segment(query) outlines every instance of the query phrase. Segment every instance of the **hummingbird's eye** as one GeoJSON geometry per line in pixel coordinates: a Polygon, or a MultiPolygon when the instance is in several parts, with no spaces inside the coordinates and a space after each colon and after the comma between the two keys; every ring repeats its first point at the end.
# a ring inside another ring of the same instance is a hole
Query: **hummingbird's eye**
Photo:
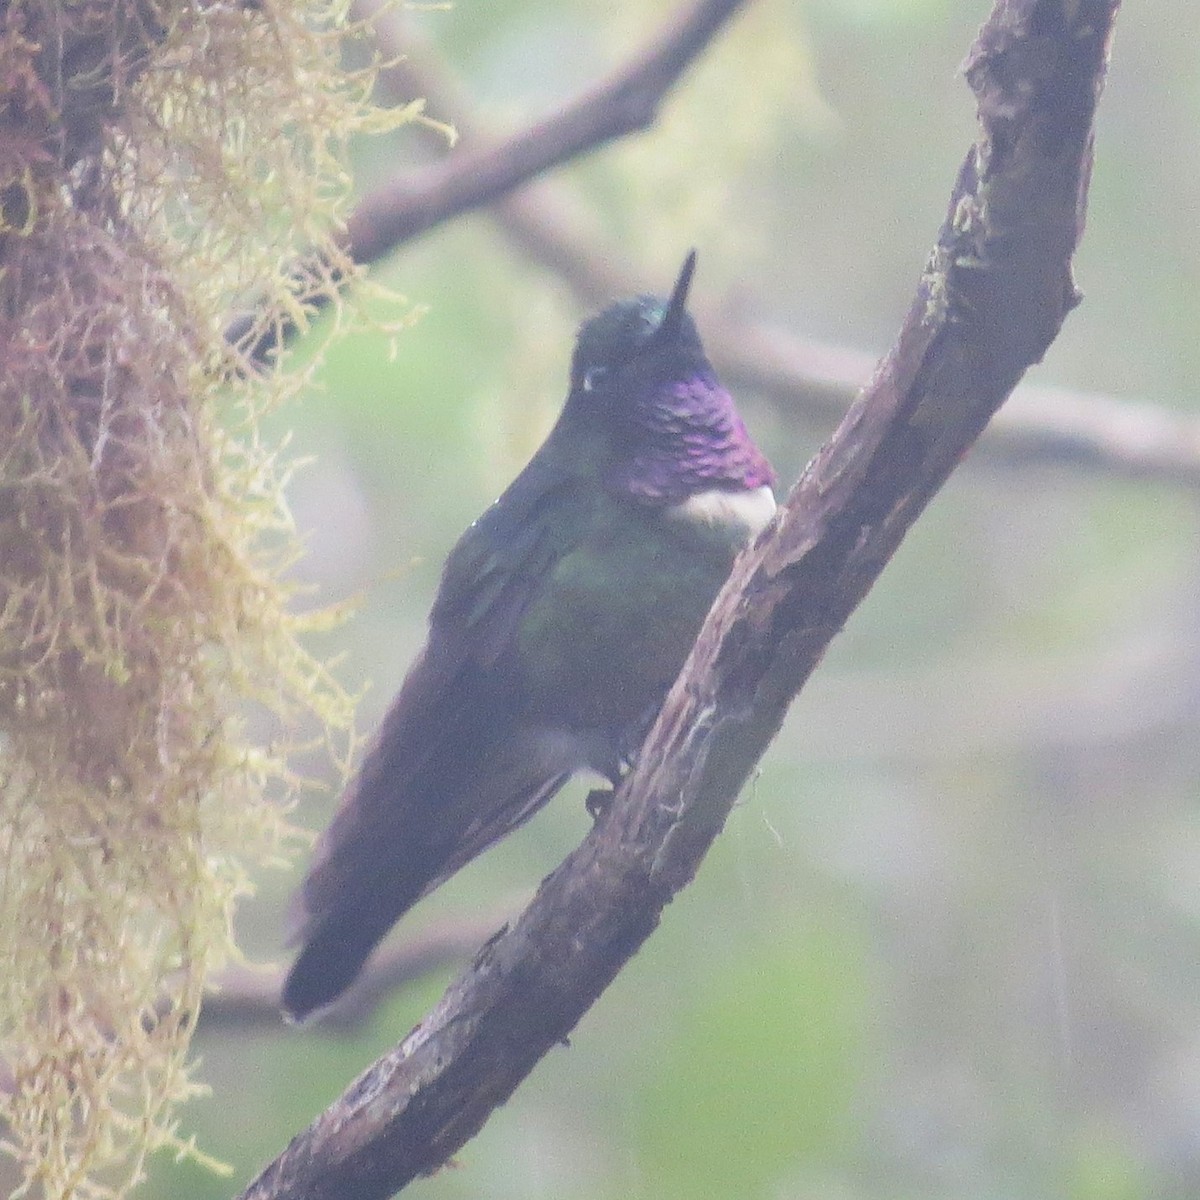
{"type": "Polygon", "coordinates": [[[600,384],[607,373],[607,368],[600,366],[595,366],[586,371],[583,378],[582,387],[585,392],[591,392],[600,384]]]}

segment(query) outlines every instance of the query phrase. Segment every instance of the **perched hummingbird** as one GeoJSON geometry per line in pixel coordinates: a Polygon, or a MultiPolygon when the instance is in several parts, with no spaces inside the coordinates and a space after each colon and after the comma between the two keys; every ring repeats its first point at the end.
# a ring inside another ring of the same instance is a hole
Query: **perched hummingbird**
{"type": "Polygon", "coordinates": [[[377,943],[413,904],[537,811],[577,771],[591,769],[616,784],[675,678],[738,551],[765,526],[775,510],[772,469],[752,441],[706,356],[685,304],[696,261],[689,253],[668,302],[642,297],[614,304],[584,324],[577,338],[566,405],[547,439],[509,488],[465,533],[449,555],[430,617],[427,639],[320,845],[301,892],[303,947],[284,984],[283,1007],[296,1020],[333,1001],[352,981],[377,943]]]}

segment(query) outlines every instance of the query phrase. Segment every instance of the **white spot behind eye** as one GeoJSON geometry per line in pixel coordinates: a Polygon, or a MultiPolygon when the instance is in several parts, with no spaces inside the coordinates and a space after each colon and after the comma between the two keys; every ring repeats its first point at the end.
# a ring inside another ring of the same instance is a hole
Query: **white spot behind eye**
{"type": "Polygon", "coordinates": [[[590,392],[594,390],[602,380],[607,373],[607,369],[603,367],[594,367],[586,371],[584,375],[582,384],[584,392],[590,392]]]}

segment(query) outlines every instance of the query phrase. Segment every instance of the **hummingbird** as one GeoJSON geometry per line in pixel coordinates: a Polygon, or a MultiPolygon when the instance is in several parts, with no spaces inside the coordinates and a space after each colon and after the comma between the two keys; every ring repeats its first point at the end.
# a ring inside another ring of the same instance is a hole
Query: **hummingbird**
{"type": "Polygon", "coordinates": [[[283,1010],[296,1021],[331,1003],[351,983],[379,941],[414,904],[494,843],[529,819],[577,772],[598,773],[616,787],[649,728],[739,550],[762,530],[774,514],[773,473],[710,365],[686,305],[697,257],[690,252],[667,301],[645,295],[613,304],[581,325],[571,364],[568,397],[553,430],[510,486],[465,532],[448,556],[429,620],[428,636],[323,837],[299,894],[301,949],[283,985],[283,1010]]]}

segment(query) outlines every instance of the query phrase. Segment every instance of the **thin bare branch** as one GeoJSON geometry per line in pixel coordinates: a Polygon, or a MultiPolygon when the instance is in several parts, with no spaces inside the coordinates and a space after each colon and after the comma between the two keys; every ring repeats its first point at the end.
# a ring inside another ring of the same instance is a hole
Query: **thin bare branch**
{"type": "MultiPolygon", "coordinates": [[[[483,143],[417,171],[403,170],[360,200],[347,221],[345,246],[356,264],[370,264],[437,225],[492,202],[539,175],[615,140],[651,126],[667,93],[747,0],[699,0],[670,23],[635,59],[560,110],[501,141],[483,143]]],[[[225,335],[230,344],[241,345],[252,325],[251,318],[246,314],[232,321],[225,335]]],[[[250,360],[260,361],[277,348],[272,338],[263,338],[249,349],[250,360]]],[[[388,13],[364,0],[363,11],[375,9],[379,25],[387,29],[388,13]]]]}
{"type": "Polygon", "coordinates": [[[1081,232],[1092,145],[1092,125],[1118,0],[998,0],[969,57],[966,73],[977,99],[980,129],[960,171],[942,231],[896,345],[794,489],[777,523],[738,562],[632,770],[588,837],[546,881],[515,925],[493,938],[420,1026],[367,1071],[249,1187],[242,1200],[325,1200],[349,1195],[376,1200],[440,1165],[476,1132],[551,1047],[559,1043],[656,926],[666,903],[690,880],[795,695],[915,520],[1030,364],[1039,360],[1078,298],[1069,266],[1081,232]]]}
{"type": "MultiPolygon", "coordinates": [[[[1200,487],[1200,419],[1144,401],[1131,401],[1096,393],[1084,393],[1060,387],[1023,383],[999,413],[978,445],[978,456],[1005,466],[1026,466],[1041,463],[1103,471],[1126,478],[1200,487]]],[[[781,331],[740,324],[715,316],[705,323],[706,343],[722,375],[731,385],[758,391],[791,420],[839,420],[858,388],[869,378],[875,363],[865,352],[794,338],[781,331]]]]}
{"type": "Polygon", "coordinates": [[[486,205],[523,183],[618,138],[649,127],[656,118],[664,96],[746,0],[700,0],[676,19],[633,61],[555,113],[497,144],[481,144],[413,175],[400,176],[362,199],[348,222],[349,245],[358,263],[373,262],[401,242],[466,211],[486,205]]]}

